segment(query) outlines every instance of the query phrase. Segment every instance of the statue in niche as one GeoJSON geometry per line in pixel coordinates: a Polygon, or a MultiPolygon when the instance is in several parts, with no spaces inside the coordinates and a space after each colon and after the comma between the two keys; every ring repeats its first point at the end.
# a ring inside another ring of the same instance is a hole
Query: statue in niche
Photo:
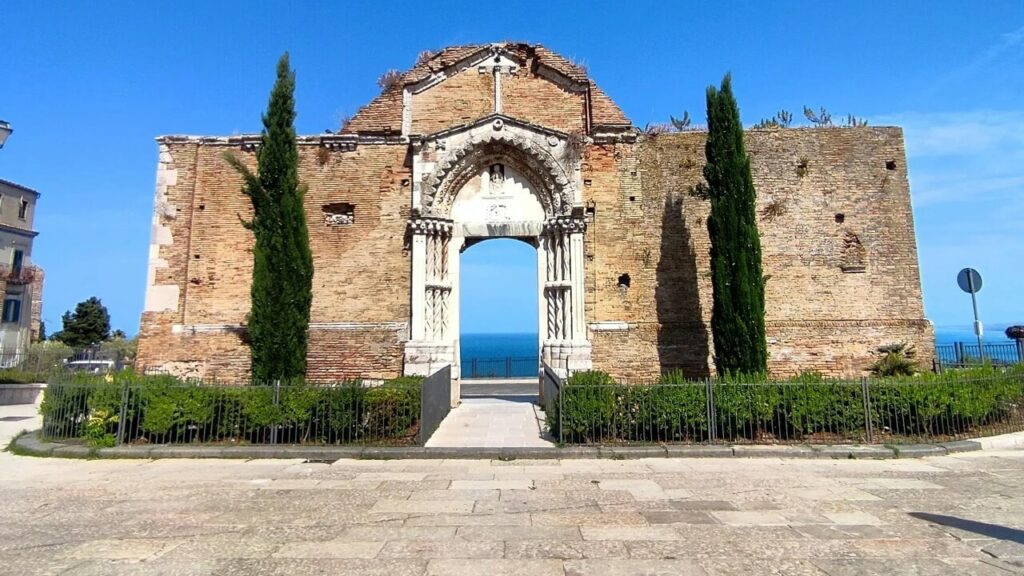
{"type": "Polygon", "coordinates": [[[491,164],[489,171],[492,190],[500,189],[505,180],[505,169],[503,164],[499,163],[491,164]]]}

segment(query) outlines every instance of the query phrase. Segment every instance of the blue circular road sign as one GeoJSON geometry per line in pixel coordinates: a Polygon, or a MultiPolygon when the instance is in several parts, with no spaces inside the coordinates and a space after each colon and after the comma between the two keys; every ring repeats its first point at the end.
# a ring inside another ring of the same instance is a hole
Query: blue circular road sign
{"type": "Polygon", "coordinates": [[[974,268],[964,268],[959,273],[957,277],[957,282],[960,288],[965,292],[973,294],[979,292],[982,286],[982,279],[979,273],[974,268]]]}

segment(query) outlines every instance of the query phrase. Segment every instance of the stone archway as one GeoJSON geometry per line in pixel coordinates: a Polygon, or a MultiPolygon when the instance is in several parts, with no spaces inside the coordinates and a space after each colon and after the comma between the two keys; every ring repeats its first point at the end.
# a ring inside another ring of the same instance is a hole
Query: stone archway
{"type": "MultiPolygon", "coordinates": [[[[412,240],[411,340],[406,344],[406,374],[428,374],[446,364],[453,365],[453,379],[458,380],[459,286],[459,252],[467,242],[487,238],[520,238],[537,247],[540,356],[551,367],[562,372],[590,368],[590,349],[585,326],[583,272],[583,236],[587,226],[580,209],[574,209],[576,190],[561,162],[526,136],[505,132],[497,120],[491,133],[470,139],[444,156],[424,179],[418,213],[408,222],[412,240]]],[[[453,386],[453,403],[458,401],[458,385],[453,386]]]]}

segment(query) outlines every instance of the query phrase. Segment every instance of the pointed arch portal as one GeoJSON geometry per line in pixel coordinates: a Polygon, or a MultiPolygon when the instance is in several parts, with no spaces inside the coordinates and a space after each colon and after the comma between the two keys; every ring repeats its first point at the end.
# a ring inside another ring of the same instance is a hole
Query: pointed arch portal
{"type": "Polygon", "coordinates": [[[538,326],[541,359],[555,370],[565,371],[591,368],[590,349],[585,325],[583,275],[583,235],[587,226],[580,210],[573,210],[575,189],[561,166],[551,155],[526,139],[509,133],[472,140],[437,162],[432,173],[424,179],[419,213],[409,220],[412,250],[411,337],[406,346],[405,373],[426,375],[449,363],[453,368],[453,404],[458,402],[460,370],[458,353],[460,288],[459,253],[468,245],[489,238],[516,238],[537,247],[537,276],[538,326]]]}

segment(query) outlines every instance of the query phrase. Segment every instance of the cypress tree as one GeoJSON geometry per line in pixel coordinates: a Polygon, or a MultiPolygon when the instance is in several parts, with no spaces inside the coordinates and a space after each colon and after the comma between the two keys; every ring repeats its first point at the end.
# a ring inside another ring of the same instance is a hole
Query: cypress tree
{"type": "Polygon", "coordinates": [[[707,90],[708,135],[705,150],[707,162],[704,171],[711,208],[707,223],[711,244],[710,254],[713,292],[712,329],[716,367],[719,374],[751,374],[767,372],[767,350],[764,321],[764,290],[759,233],[757,227],[755,204],[756,197],[738,109],[731,87],[731,75],[725,75],[720,90],[710,85],[707,90]]]}
{"type": "Polygon", "coordinates": [[[298,179],[298,153],[294,127],[295,111],[294,98],[295,76],[289,65],[289,57],[286,52],[278,62],[276,79],[266,112],[262,117],[261,145],[257,153],[257,174],[253,173],[235,157],[228,155],[228,161],[244,176],[243,193],[250,198],[253,208],[253,219],[243,223],[255,236],[253,273],[251,291],[251,307],[247,324],[247,337],[251,350],[253,381],[257,383],[302,378],[305,374],[312,291],[313,263],[303,205],[305,190],[298,179]]]}

